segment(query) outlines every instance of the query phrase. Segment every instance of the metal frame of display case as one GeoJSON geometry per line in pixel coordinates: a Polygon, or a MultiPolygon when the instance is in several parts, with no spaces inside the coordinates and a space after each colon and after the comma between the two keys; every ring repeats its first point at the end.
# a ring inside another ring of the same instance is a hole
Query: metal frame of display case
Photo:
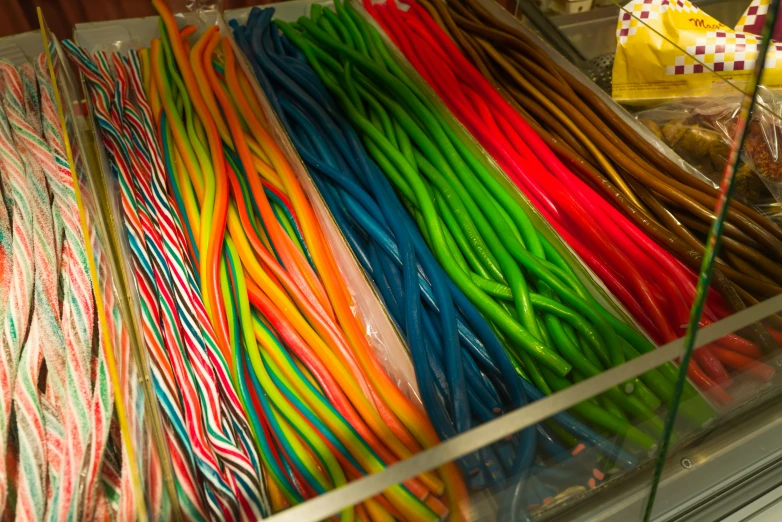
{"type": "MultiPolygon", "coordinates": [[[[745,505],[749,499],[782,483],[782,387],[771,387],[722,417],[712,428],[678,444],[668,460],[669,465],[662,479],[653,520],[668,522],[683,520],[712,522],[745,505]],[[695,464],[681,466],[684,458],[695,464]],[[765,479],[764,486],[754,481],[765,479]]],[[[378,474],[372,475],[288,509],[268,519],[275,522],[314,522],[380,492],[390,486],[457,458],[569,408],[585,397],[592,397],[615,385],[679,356],[683,350],[683,339],[678,339],[636,359],[478,427],[395,465],[378,474]]],[[[535,514],[538,520],[574,522],[632,522],[641,519],[652,478],[649,462],[644,466],[581,496],[576,495],[535,514]]],[[[696,340],[696,348],[782,310],[782,296],[777,296],[700,330],[696,340]]],[[[477,503],[474,521],[495,520],[492,499],[479,496],[472,498],[477,503]]],[[[771,363],[782,368],[782,353],[771,363]]]]}
{"type": "MultiPolygon", "coordinates": [[[[715,522],[744,509],[744,513],[737,520],[751,520],[756,510],[764,508],[768,503],[760,502],[752,509],[749,504],[782,485],[782,396],[778,395],[762,405],[763,410],[750,408],[732,419],[732,426],[714,430],[701,436],[690,444],[669,456],[656,498],[653,514],[654,522],[690,521],[695,522],[715,522]]],[[[610,486],[610,494],[597,494],[569,510],[564,509],[554,516],[544,516],[540,519],[568,522],[623,522],[639,520],[648,497],[651,474],[647,470],[610,486]]],[[[782,489],[778,496],[782,500],[782,489]]],[[[777,365],[782,362],[778,357],[777,365]]]]}

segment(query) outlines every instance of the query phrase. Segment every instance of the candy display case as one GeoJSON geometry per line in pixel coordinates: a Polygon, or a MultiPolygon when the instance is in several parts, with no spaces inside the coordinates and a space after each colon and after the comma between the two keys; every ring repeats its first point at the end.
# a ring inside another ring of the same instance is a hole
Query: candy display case
{"type": "MultiPolygon", "coordinates": [[[[87,228],[95,306],[107,312],[94,320],[93,380],[113,384],[115,406],[107,415],[95,391],[95,420],[112,418],[98,491],[93,458],[70,486],[49,463],[50,485],[72,495],[85,519],[113,509],[117,520],[312,520],[711,521],[771,512],[782,477],[782,376],[782,231],[775,222],[779,106],[775,89],[776,47],[769,53],[767,84],[755,91],[751,52],[766,45],[759,36],[743,35],[745,66],[722,72],[685,38],[709,38],[681,25],[684,11],[713,23],[691,4],[653,0],[613,11],[612,38],[575,37],[528,3],[520,20],[492,0],[413,0],[294,1],[229,11],[201,3],[195,12],[173,14],[164,1],[152,2],[161,16],[76,25],[71,39],[36,33],[0,40],[0,113],[36,112],[34,98],[16,104],[12,70],[49,46],[58,102],[47,99],[40,132],[61,172],[75,163],[79,214],[87,228]],[[617,47],[615,101],[610,79],[589,75],[588,59],[617,47]],[[110,380],[100,372],[107,350],[117,359],[110,380]],[[57,147],[53,121],[62,121],[67,146],[57,147]],[[656,33],[661,45],[637,46],[656,33]],[[669,22],[663,32],[653,24],[660,16],[669,22]]],[[[0,518],[11,517],[30,503],[15,487],[33,453],[13,428],[6,442],[11,490],[0,518]]],[[[10,150],[0,141],[1,202],[20,211],[10,150]]],[[[69,305],[77,269],[59,277],[63,329],[79,326],[69,305]]],[[[55,214],[52,243],[66,246],[70,221],[55,214]]],[[[21,140],[22,119],[0,120],[0,136],[21,140]]],[[[54,380],[37,391],[45,403],[58,389],[54,380]]],[[[50,348],[42,357],[54,369],[58,353],[50,348]]],[[[45,86],[46,61],[39,59],[38,82],[45,86]]],[[[19,92],[34,93],[24,71],[19,92]]],[[[47,201],[55,208],[59,192],[50,186],[47,201]]],[[[63,456],[79,450],[72,434],[63,456]]],[[[723,2],[715,10],[736,11],[735,3],[723,2]]],[[[56,439],[45,448],[58,458],[56,439]]]]}

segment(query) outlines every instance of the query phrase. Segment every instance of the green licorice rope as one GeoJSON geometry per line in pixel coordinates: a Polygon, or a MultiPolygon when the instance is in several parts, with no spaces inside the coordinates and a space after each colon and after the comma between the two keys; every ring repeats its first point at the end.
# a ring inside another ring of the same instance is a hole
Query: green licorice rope
{"type": "MultiPolygon", "coordinates": [[[[465,203],[468,212],[475,220],[487,242],[491,243],[506,272],[513,285],[521,291],[521,303],[517,306],[527,328],[534,335],[539,334],[523,284],[518,266],[507,256],[508,252],[499,239],[499,234],[512,234],[502,216],[488,214],[490,225],[470,196],[470,192],[481,194],[483,188],[474,176],[470,175],[460,157],[474,158],[459,140],[448,140],[442,126],[430,118],[422,117],[435,137],[439,138],[438,143],[444,148],[456,170],[461,173],[460,179],[454,179],[453,172],[428,137],[398,105],[376,90],[373,94],[382,100],[395,114],[404,128],[410,132],[430,159],[437,162],[440,170],[451,177],[451,184],[459,193],[461,201],[465,203]],[[461,183],[462,179],[471,186],[465,188],[461,183]],[[460,147],[458,154],[450,143],[460,147]],[[492,225],[500,232],[496,234],[492,225]]],[[[622,351],[616,346],[614,333],[601,320],[586,303],[577,299],[564,288],[559,287],[560,294],[570,306],[579,307],[582,313],[591,315],[590,319],[600,326],[611,350],[614,365],[623,363],[622,351]]],[[[518,243],[512,241],[508,243],[516,257],[527,269],[538,275],[545,270],[535,263],[531,255],[518,243]]],[[[437,170],[433,168],[426,168],[426,163],[419,161],[423,172],[439,187],[443,187],[443,181],[437,175],[437,170]]],[[[413,109],[419,117],[429,114],[421,102],[407,90],[407,98],[413,101],[413,109]]],[[[489,173],[479,164],[475,162],[480,168],[475,170],[483,174],[483,178],[490,179],[496,183],[489,173]]],[[[528,217],[525,214],[521,220],[523,228],[531,228],[528,217]]],[[[539,244],[536,231],[531,229],[532,244],[539,244]]],[[[384,76],[389,76],[380,71],[380,77],[390,85],[394,83],[384,76]]],[[[523,214],[515,203],[510,207],[512,212],[523,214]]],[[[307,20],[300,21],[309,30],[313,29],[307,20]]],[[[404,94],[406,91],[400,81],[396,85],[404,94]]],[[[542,278],[550,283],[554,281],[544,273],[542,278]]],[[[349,55],[361,64],[362,60],[353,55],[349,55]]],[[[335,44],[334,48],[340,49],[340,44],[335,44]]],[[[324,40],[322,32],[319,40],[324,40]]],[[[503,189],[502,194],[507,194],[503,189]]]]}
{"type": "MultiPolygon", "coordinates": [[[[519,260],[525,263],[525,268],[530,269],[534,275],[541,275],[555,288],[573,305],[580,307],[581,311],[589,315],[591,319],[599,324],[604,333],[608,332],[606,338],[614,341],[615,337],[613,331],[605,327],[606,325],[601,319],[584,307],[579,305],[587,305],[583,301],[579,302],[578,298],[565,286],[551,276],[544,267],[539,265],[535,266],[535,261],[524,248],[520,242],[512,243],[514,247],[514,252],[519,260]]],[[[503,256],[503,268],[510,267],[511,277],[517,274],[518,267],[507,261],[507,252],[503,247],[500,241],[498,246],[498,238],[494,231],[477,208],[477,206],[461,184],[452,178],[451,180],[457,189],[461,189],[459,194],[469,205],[468,211],[470,215],[474,217],[482,227],[481,231],[485,233],[493,243],[498,253],[498,257],[503,256]]],[[[408,131],[415,134],[418,142],[422,143],[422,147],[433,161],[437,161],[441,169],[448,174],[453,176],[451,169],[443,162],[443,158],[433,151],[431,143],[428,142],[426,136],[422,136],[420,130],[411,118],[405,119],[405,115],[401,113],[396,104],[385,99],[386,104],[400,119],[403,126],[406,126],[408,131]]],[[[390,157],[395,160],[399,169],[407,175],[408,179],[412,179],[411,183],[418,181],[414,175],[410,177],[410,172],[402,162],[394,155],[394,151],[390,149],[389,144],[375,138],[373,141],[377,142],[378,146],[385,149],[390,157]]],[[[532,240],[528,243],[537,247],[539,257],[543,254],[539,239],[536,231],[532,229],[528,219],[524,216],[520,219],[517,217],[521,229],[532,233],[532,240]]],[[[509,224],[513,222],[505,215],[499,214],[499,220],[495,219],[492,224],[498,228],[504,233],[512,234],[510,237],[519,238],[518,230],[509,228],[509,224]]],[[[522,316],[526,315],[526,325],[533,325],[529,328],[534,332],[538,329],[534,318],[534,314],[531,318],[529,312],[532,307],[523,305],[519,307],[522,316]]],[[[612,351],[612,359],[614,364],[623,362],[623,355],[617,347],[615,343],[611,343],[612,351]]],[[[438,184],[438,187],[448,195],[448,187],[443,187],[442,180],[438,179],[436,171],[433,176],[433,168],[427,172],[434,183],[438,184]]],[[[362,129],[371,133],[372,129],[368,129],[365,121],[361,121],[360,117],[355,112],[351,115],[357,122],[362,129]]],[[[483,187],[473,182],[470,188],[475,190],[476,193],[486,195],[483,187]]],[[[473,180],[469,175],[464,173],[464,163],[457,163],[458,167],[462,174],[462,179],[473,180]]],[[[406,191],[408,199],[421,203],[421,198],[406,191]]],[[[437,236],[437,226],[431,227],[429,236],[435,239],[439,239],[437,236]]],[[[515,204],[510,207],[511,212],[519,214],[520,209],[515,204]]],[[[307,20],[301,20],[302,25],[311,30],[311,26],[307,20]]],[[[468,158],[472,156],[467,151],[461,150],[462,155],[468,158]]],[[[429,114],[424,109],[416,114],[425,116],[429,114]]],[[[560,335],[560,344],[567,344],[564,340],[564,336],[560,335]]],[[[422,167],[426,168],[426,163],[419,160],[422,167]]],[[[428,205],[424,203],[424,212],[426,213],[428,205]]],[[[335,82],[326,80],[333,86],[335,82]]],[[[344,96],[337,95],[344,101],[344,96]]],[[[454,155],[450,150],[452,159],[454,155]]],[[[321,32],[321,40],[324,36],[321,32]]],[[[344,104],[349,107],[350,103],[344,104]]],[[[393,80],[388,82],[393,84],[393,80]]],[[[455,143],[460,143],[457,139],[455,143]]],[[[517,281],[516,288],[519,286],[517,281]]],[[[504,323],[500,321],[501,326],[504,323]]],[[[487,171],[486,175],[490,176],[487,171]]],[[[374,138],[370,135],[370,139],[374,138]]],[[[503,190],[501,193],[505,194],[503,190]]]]}

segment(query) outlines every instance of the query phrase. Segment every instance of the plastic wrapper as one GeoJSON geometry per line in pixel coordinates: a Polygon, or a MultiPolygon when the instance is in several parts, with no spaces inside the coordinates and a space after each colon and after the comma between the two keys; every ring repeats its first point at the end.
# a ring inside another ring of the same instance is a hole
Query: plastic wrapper
{"type": "MultiPolygon", "coordinates": [[[[89,424],[94,440],[85,451],[100,451],[99,460],[86,456],[78,469],[71,500],[63,507],[77,506],[79,518],[90,519],[100,513],[115,520],[169,520],[171,515],[170,470],[158,428],[159,416],[148,382],[146,361],[138,349],[137,332],[126,298],[125,285],[102,207],[103,197],[95,162],[95,154],[79,88],[54,35],[46,30],[51,69],[47,68],[46,81],[51,81],[50,72],[54,74],[52,85],[55,107],[61,110],[57,122],[51,122],[60,132],[64,124],[63,143],[70,156],[61,159],[71,173],[77,214],[73,223],[85,241],[85,251],[94,317],[92,350],[89,363],[94,369],[91,385],[103,388],[103,393],[93,395],[93,412],[104,411],[100,418],[91,416],[89,424]],[[99,490],[112,495],[111,499],[89,486],[95,478],[97,469],[99,490]]],[[[17,66],[39,59],[45,48],[41,31],[0,39],[0,59],[17,66]]],[[[31,466],[31,462],[17,462],[17,467],[0,478],[10,486],[4,513],[13,519],[15,503],[19,517],[19,500],[13,481],[20,466],[31,466]]],[[[17,455],[20,434],[11,427],[6,456],[17,455]]],[[[56,477],[58,457],[47,451],[46,458],[50,476],[56,477]]],[[[50,500],[37,508],[54,512],[62,508],[50,500]]],[[[56,414],[44,408],[46,427],[55,421],[56,414]]],[[[56,495],[58,483],[52,483],[49,495],[56,495]]],[[[53,206],[56,196],[51,194],[53,206]]],[[[69,419],[70,412],[61,419],[69,419]]]]}
{"type": "MultiPolygon", "coordinates": [[[[725,96],[685,98],[639,112],[636,117],[678,154],[718,185],[721,178],[740,108],[741,95],[732,91],[725,96]]],[[[782,107],[782,96],[766,88],[761,88],[758,107],[750,124],[742,158],[742,163],[737,173],[736,197],[745,203],[764,208],[773,203],[782,201],[782,165],[780,161],[780,138],[782,134],[782,122],[778,116],[782,107]]]]}
{"type": "MultiPolygon", "coordinates": [[[[613,69],[613,97],[624,104],[640,104],[655,100],[668,100],[683,96],[710,95],[713,87],[721,85],[724,81],[743,82],[750,79],[757,57],[760,38],[754,34],[731,30],[687,0],[633,0],[621,9],[617,25],[617,49],[613,69]]],[[[775,44],[769,47],[762,83],[770,88],[782,88],[782,45],[775,44]]]]}

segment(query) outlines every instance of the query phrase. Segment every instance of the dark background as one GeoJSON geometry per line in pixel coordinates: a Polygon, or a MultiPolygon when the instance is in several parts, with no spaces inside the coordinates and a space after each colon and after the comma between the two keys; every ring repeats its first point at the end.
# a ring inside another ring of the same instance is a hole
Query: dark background
{"type": "MultiPolygon", "coordinates": [[[[150,0],[0,0],[0,37],[38,29],[39,27],[36,7],[41,6],[48,25],[57,37],[62,39],[71,37],[72,29],[76,23],[99,21],[114,19],[150,16],[155,14],[150,0]]],[[[226,9],[271,3],[278,0],[222,0],[222,6],[226,9]]],[[[172,6],[174,12],[186,11],[185,0],[168,0],[168,4],[172,6]]],[[[501,5],[512,5],[516,0],[498,0],[501,5]]]]}
{"type": "MultiPolygon", "coordinates": [[[[50,28],[58,38],[66,38],[71,36],[73,26],[77,23],[149,16],[156,14],[149,0],[0,0],[0,37],[39,29],[36,7],[40,5],[50,28]]],[[[271,3],[263,0],[223,0],[222,4],[225,9],[271,3]]],[[[169,1],[176,12],[184,11],[184,1],[169,1]]]]}

